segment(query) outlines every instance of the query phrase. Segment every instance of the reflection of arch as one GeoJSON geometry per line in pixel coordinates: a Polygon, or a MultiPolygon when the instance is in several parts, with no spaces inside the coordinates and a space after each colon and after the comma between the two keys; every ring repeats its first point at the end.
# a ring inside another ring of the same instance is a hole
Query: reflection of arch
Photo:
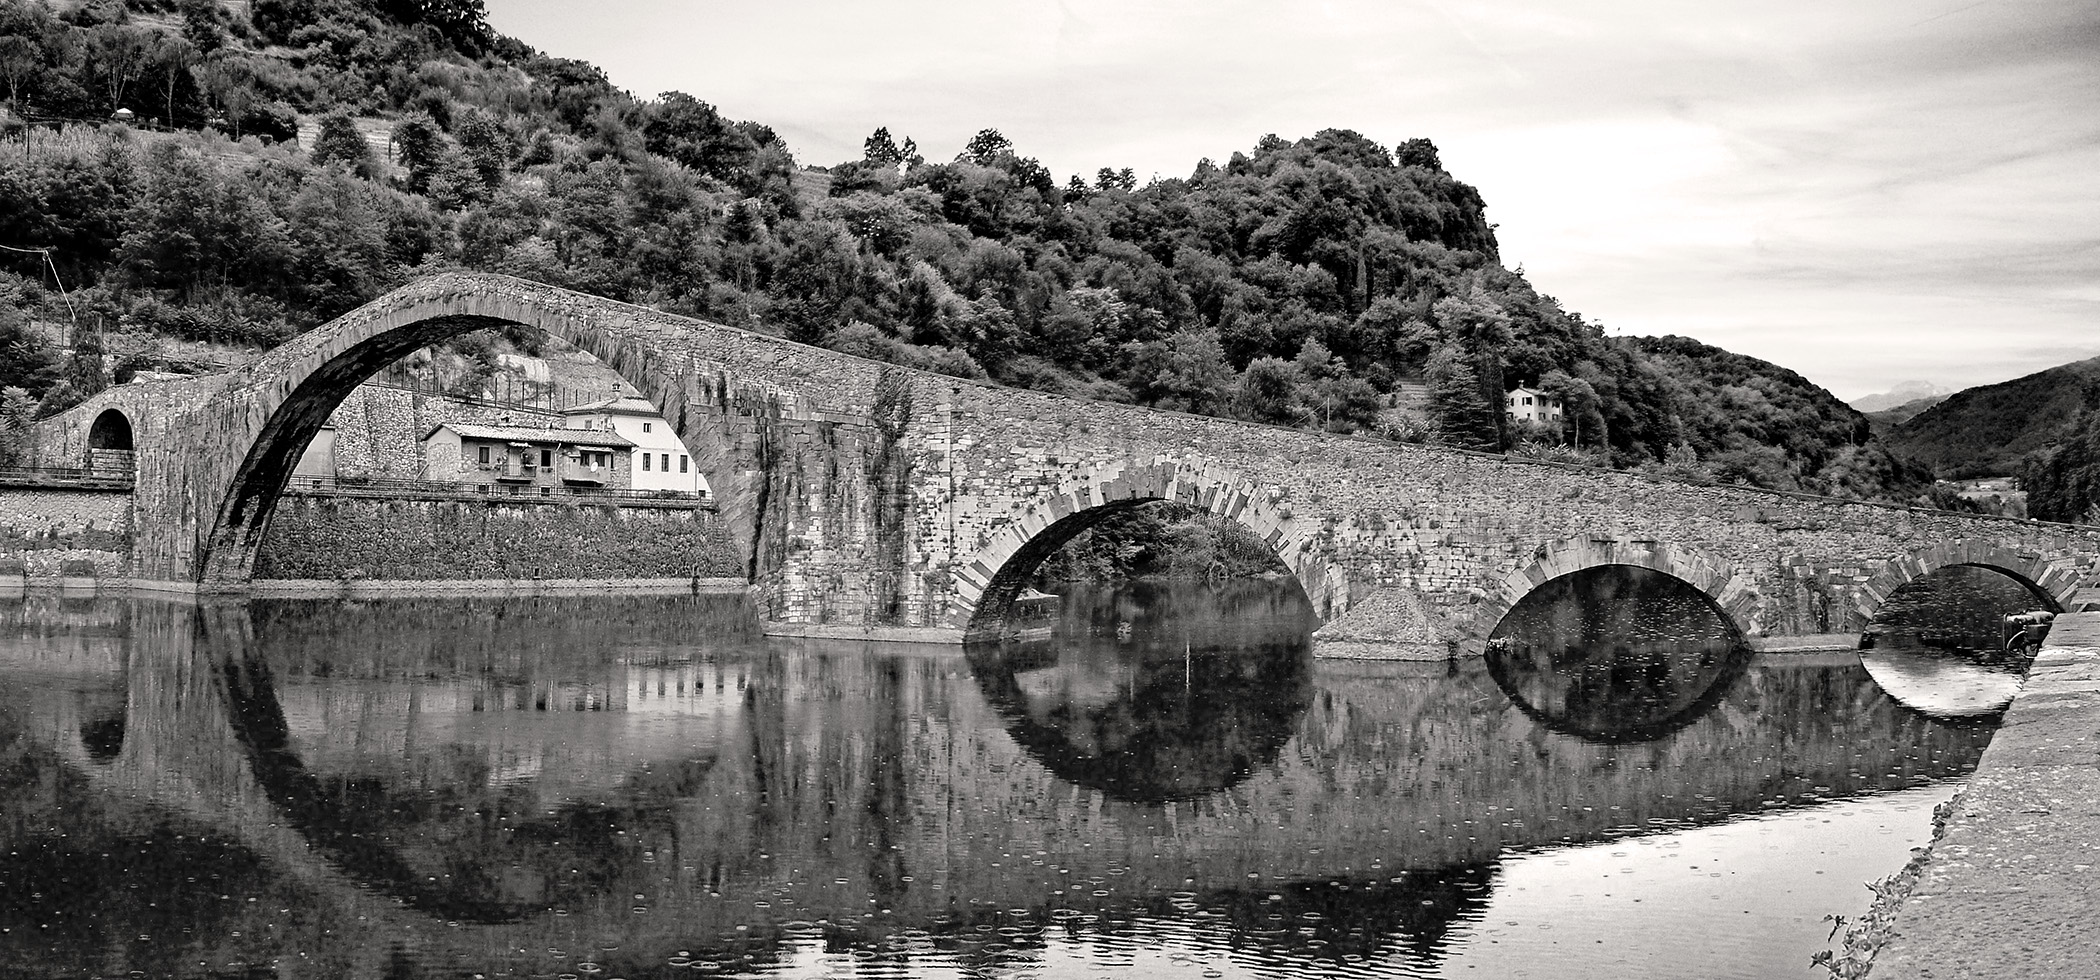
{"type": "Polygon", "coordinates": [[[1946,567],[1961,565],[1981,566],[2008,575],[2049,604],[2050,611],[2063,611],[2084,582],[2074,569],[2032,553],[2016,552],[1988,542],[1965,539],[1917,550],[1908,555],[1890,561],[1857,592],[1857,609],[1863,622],[1874,620],[1889,597],[1899,588],[1946,567]]]}
{"type": "Polygon", "coordinates": [[[1552,579],[1531,593],[1495,629],[1484,658],[1491,677],[1522,713],[1548,730],[1594,742],[1612,744],[1648,741],[1674,734],[1702,718],[1722,701],[1746,672],[1754,655],[1738,625],[1709,594],[1652,567],[1619,565],[1615,566],[1599,565],[1552,579]],[[1546,644],[1525,643],[1527,624],[1544,632],[1546,644]]]}
{"type": "MultiPolygon", "coordinates": [[[[193,573],[203,582],[245,583],[281,492],[299,458],[340,401],[365,378],[416,350],[474,330],[517,323],[553,335],[596,357],[652,400],[682,439],[690,434],[684,419],[690,373],[680,361],[670,362],[658,342],[675,337],[686,320],[498,275],[447,274],[416,282],[270,351],[245,368],[239,380],[206,407],[222,415],[197,424],[218,426],[218,452],[233,454],[189,464],[200,471],[179,480],[192,488],[191,507],[210,526],[199,529],[193,573]]],[[[732,485],[725,473],[705,473],[718,489],[732,485]]]]}
{"type": "Polygon", "coordinates": [[[1524,716],[1547,730],[1601,744],[1626,744],[1660,739],[1689,727],[1717,707],[1747,671],[1755,653],[1744,643],[1734,648],[1724,661],[1721,671],[1696,699],[1663,717],[1607,727],[1572,723],[1567,719],[1531,703],[1522,693],[1507,664],[1491,650],[1486,660],[1490,675],[1524,716]]]}
{"type": "Polygon", "coordinates": [[[1156,631],[1142,626],[1128,642],[1083,639],[972,645],[965,649],[973,677],[1017,744],[1056,777],[1122,801],[1150,804],[1198,798],[1234,786],[1274,763],[1312,702],[1306,600],[1280,583],[1256,581],[1216,592],[1200,587],[1208,615],[1175,600],[1175,589],[1147,582],[1118,595],[1147,607],[1133,617],[1144,623],[1156,610],[1203,627],[1156,631]],[[1277,615],[1263,594],[1285,597],[1290,614],[1277,615]]]}
{"type": "Polygon", "coordinates": [[[443,880],[422,873],[402,857],[388,834],[371,832],[384,829],[383,808],[363,806],[359,799],[346,806],[345,793],[334,792],[306,768],[290,744],[290,732],[268,667],[257,659],[226,655],[215,664],[233,733],[247,754],[256,781],[312,846],[352,877],[415,908],[446,918],[483,923],[515,921],[538,909],[472,895],[473,875],[447,875],[443,880]]]}
{"type": "Polygon", "coordinates": [[[1327,619],[1346,608],[1349,598],[1343,577],[1315,544],[1313,522],[1294,519],[1290,507],[1238,475],[1218,467],[1188,465],[1162,458],[1149,464],[1114,464],[1092,468],[1044,493],[1038,501],[986,537],[973,558],[958,571],[947,624],[964,628],[969,639],[995,636],[1011,601],[1020,594],[1037,566],[1069,541],[1116,511],[1152,501],[1170,501],[1236,520],[1262,539],[1292,571],[1318,614],[1327,619]]]}
{"type": "Polygon", "coordinates": [[[106,450],[131,451],[135,449],[133,428],[128,417],[120,410],[113,408],[103,411],[97,416],[90,429],[88,437],[89,450],[106,450]]]}
{"type": "Polygon", "coordinates": [[[1548,581],[1589,568],[1607,565],[1631,565],[1662,572],[1688,584],[1706,595],[1743,636],[1755,635],[1754,596],[1746,579],[1737,577],[1733,566],[1701,551],[1671,542],[1650,540],[1604,539],[1583,537],[1541,546],[1530,563],[1505,577],[1500,588],[1485,598],[1474,621],[1480,631],[1473,650],[1525,596],[1548,581]]]}

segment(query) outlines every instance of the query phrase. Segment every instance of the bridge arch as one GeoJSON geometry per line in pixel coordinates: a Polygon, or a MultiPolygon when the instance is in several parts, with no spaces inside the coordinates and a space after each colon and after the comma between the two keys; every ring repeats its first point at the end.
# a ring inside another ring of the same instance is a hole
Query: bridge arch
{"type": "Polygon", "coordinates": [[[1483,602],[1475,620],[1479,633],[1470,646],[1480,646],[1505,616],[1527,595],[1544,583],[1585,569],[1608,565],[1629,565],[1647,568],[1677,578],[1707,595],[1743,636],[1757,635],[1756,593],[1730,564],[1701,550],[1674,543],[1654,540],[1578,537],[1539,546],[1530,561],[1505,577],[1483,602]]]}
{"type": "Polygon", "coordinates": [[[1178,503],[1241,523],[1266,543],[1289,568],[1321,617],[1330,619],[1350,602],[1344,577],[1315,542],[1315,522],[1295,518],[1290,504],[1228,469],[1161,458],[1148,463],[1117,463],[1091,467],[1060,483],[984,537],[973,558],[957,571],[946,624],[964,629],[966,640],[995,636],[1008,606],[1024,589],[1035,568],[1073,538],[1121,510],[1156,501],[1178,503]]]}
{"type": "MultiPolygon", "coordinates": [[[[418,281],[264,354],[215,399],[202,423],[216,428],[218,458],[190,462],[191,506],[199,524],[192,565],[198,582],[233,585],[250,580],[256,555],[281,492],[300,456],[339,403],[360,383],[411,352],[473,330],[516,324],[544,331],[594,356],[653,401],[687,446],[713,487],[724,488],[729,474],[709,471],[708,461],[721,455],[695,443],[695,428],[685,417],[690,394],[698,392],[695,366],[665,353],[654,341],[674,332],[678,319],[638,307],[582,297],[525,280],[482,274],[449,274],[418,281]]],[[[726,396],[727,378],[715,382],[726,396]]]]}
{"type": "Polygon", "coordinates": [[[95,419],[89,430],[88,439],[88,449],[94,450],[135,451],[134,428],[128,416],[118,408],[105,408],[95,419]]]}
{"type": "Polygon", "coordinates": [[[1972,566],[1987,568],[2011,577],[2047,603],[2053,612],[2069,608],[2074,594],[2086,583],[2077,569],[2063,562],[2048,559],[2038,554],[2013,550],[1986,541],[1964,539],[1918,549],[1886,563],[1856,594],[1857,610],[1862,622],[1872,622],[1891,595],[1901,587],[1947,567],[1972,566]]]}

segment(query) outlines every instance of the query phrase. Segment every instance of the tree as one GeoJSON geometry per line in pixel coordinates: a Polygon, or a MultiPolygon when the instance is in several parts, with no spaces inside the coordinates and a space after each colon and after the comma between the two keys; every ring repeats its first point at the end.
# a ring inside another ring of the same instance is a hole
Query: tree
{"type": "Polygon", "coordinates": [[[483,0],[383,0],[381,7],[390,18],[405,25],[427,24],[460,52],[471,57],[480,56],[493,38],[485,20],[486,12],[483,0]]]}
{"type": "Polygon", "coordinates": [[[171,127],[174,123],[175,116],[174,95],[179,81],[188,76],[188,69],[197,59],[199,51],[197,47],[179,35],[159,35],[153,41],[149,55],[150,62],[162,73],[165,119],[171,127]]]}
{"type": "Polygon", "coordinates": [[[1260,357],[1249,363],[1239,379],[1233,398],[1234,415],[1248,420],[1279,424],[1293,424],[1301,420],[1304,374],[1294,363],[1274,357],[1260,357]]]}
{"type": "Polygon", "coordinates": [[[1126,359],[1131,365],[1129,376],[1141,395],[1162,408],[1210,415],[1226,404],[1234,392],[1235,373],[1227,360],[1215,330],[1180,331],[1164,340],[1125,345],[1126,359]]]}
{"type": "Polygon", "coordinates": [[[11,301],[0,307],[0,378],[5,378],[31,396],[39,395],[56,380],[58,361],[45,341],[29,328],[27,319],[11,301]]]}
{"type": "Polygon", "coordinates": [[[1498,418],[1502,415],[1500,398],[1491,403],[1482,399],[1480,383],[1470,357],[1448,344],[1431,355],[1425,371],[1429,381],[1432,412],[1437,424],[1440,442],[1459,448],[1493,452],[1501,448],[1498,418]]]}
{"type": "Polygon", "coordinates": [[[973,136],[957,159],[961,161],[973,162],[981,166],[994,166],[1001,154],[1010,154],[1013,150],[1013,143],[996,129],[987,128],[980,131],[973,136]]]}
{"type": "Polygon", "coordinates": [[[181,0],[179,6],[184,22],[181,36],[199,53],[207,55],[217,51],[225,45],[226,39],[225,23],[229,16],[216,0],[181,0]]]}
{"type": "Polygon", "coordinates": [[[421,111],[409,114],[396,123],[391,136],[396,158],[406,172],[404,187],[411,192],[419,194],[427,192],[433,175],[442,160],[447,149],[443,132],[429,114],[421,111]]]}
{"type": "Polygon", "coordinates": [[[125,89],[142,75],[148,62],[152,41],[151,35],[144,29],[126,24],[103,24],[91,29],[88,35],[89,53],[110,94],[110,109],[112,113],[122,108],[125,89]]]}
{"type": "Polygon", "coordinates": [[[900,147],[885,126],[879,128],[865,140],[863,158],[866,162],[894,170],[908,167],[920,162],[915,141],[907,137],[900,147]]]}
{"type": "Polygon", "coordinates": [[[9,89],[9,107],[15,114],[20,115],[20,90],[22,80],[41,67],[44,60],[43,49],[30,37],[14,34],[0,36],[0,75],[4,75],[9,89]]]}
{"type": "Polygon", "coordinates": [[[1481,402],[1494,407],[1492,425],[1495,435],[1493,448],[1498,451],[1510,444],[1506,416],[1502,409],[1505,388],[1500,352],[1512,342],[1511,317],[1476,285],[1464,297],[1450,296],[1439,300],[1432,309],[1442,334],[1465,352],[1475,376],[1481,402]]]}
{"type": "Polygon", "coordinates": [[[75,320],[70,333],[71,352],[62,368],[61,385],[70,386],[81,401],[107,388],[110,382],[104,358],[105,348],[99,313],[75,320]]]}
{"type": "Polygon", "coordinates": [[[51,44],[68,33],[43,3],[7,3],[0,5],[0,74],[5,76],[8,84],[10,108],[20,113],[20,89],[24,80],[33,78],[52,58],[51,44]]]}
{"type": "Polygon", "coordinates": [[[648,151],[674,159],[714,179],[739,185],[745,181],[759,148],[757,141],[722,117],[715,107],[682,92],[673,91],[664,93],[644,111],[642,125],[645,146],[648,151]]]}
{"type": "Polygon", "coordinates": [[[1412,138],[1404,142],[1397,147],[1394,155],[1398,164],[1403,167],[1416,167],[1432,170],[1442,170],[1437,148],[1431,140],[1424,138],[1412,138]]]}
{"type": "Polygon", "coordinates": [[[501,185],[510,161],[516,151],[516,142],[487,114],[477,109],[468,111],[456,125],[454,135],[461,151],[484,187],[493,189],[501,185]]]}
{"type": "Polygon", "coordinates": [[[10,385],[0,389],[0,465],[19,465],[26,448],[28,427],[35,421],[38,399],[23,387],[10,385]]]}
{"type": "Polygon", "coordinates": [[[1540,378],[1539,389],[1550,397],[1560,399],[1563,409],[1563,420],[1569,443],[1579,448],[1587,432],[1594,443],[1602,445],[1605,441],[1604,418],[1601,411],[1601,400],[1594,386],[1588,381],[1556,368],[1547,372],[1540,378]]]}
{"type": "Polygon", "coordinates": [[[341,162],[347,165],[352,174],[366,180],[376,179],[379,174],[379,161],[347,112],[337,111],[322,118],[310,156],[315,163],[324,165],[333,162],[341,162]]]}
{"type": "Polygon", "coordinates": [[[192,67],[191,73],[201,92],[229,125],[235,138],[239,138],[244,121],[258,98],[258,82],[255,69],[246,58],[229,51],[192,67]]]}

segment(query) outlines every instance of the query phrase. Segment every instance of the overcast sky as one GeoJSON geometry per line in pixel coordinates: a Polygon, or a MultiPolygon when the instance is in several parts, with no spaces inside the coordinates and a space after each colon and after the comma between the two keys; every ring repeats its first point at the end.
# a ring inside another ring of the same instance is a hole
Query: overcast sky
{"type": "Polygon", "coordinates": [[[1914,379],[1969,387],[2100,354],[2100,3],[2095,0],[1764,0],[1690,5],[1662,0],[1276,3],[1247,0],[766,0],[487,0],[491,25],[552,54],[591,61],[640,98],[678,89],[779,131],[805,165],[853,160],[876,125],[915,139],[930,159],[949,159],[978,128],[997,128],[1059,177],[1129,166],[1144,176],[1186,176],[1203,156],[1221,160],[1270,133],[1293,139],[1327,127],[1354,129],[1388,146],[1417,135],[1434,140],[1449,171],[1482,190],[1508,266],[1521,266],[1538,288],[1616,333],[1678,333],[1785,365],[1849,399],[1914,379]]]}

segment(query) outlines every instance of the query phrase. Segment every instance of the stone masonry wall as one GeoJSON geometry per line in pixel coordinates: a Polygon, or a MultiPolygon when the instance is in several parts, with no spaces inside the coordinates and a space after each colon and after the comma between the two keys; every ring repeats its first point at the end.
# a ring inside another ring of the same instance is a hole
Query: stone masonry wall
{"type": "Polygon", "coordinates": [[[1654,482],[1634,474],[1566,468],[1373,440],[1338,437],[971,386],[960,389],[955,424],[967,432],[958,454],[958,533],[983,536],[1007,522],[1031,492],[1085,480],[1087,471],[1158,459],[1227,467],[1263,489],[1294,524],[1274,535],[1287,548],[1315,551],[1344,572],[1352,601],[1383,587],[1405,587],[1428,597],[1456,623],[1469,623],[1471,608],[1502,587],[1503,580],[1561,542],[1584,537],[1668,542],[1704,553],[1755,583],[1754,628],[1775,635],[1860,629],[1855,593],[1885,564],[1945,542],[1981,537],[2008,549],[2059,560],[2091,580],[2100,556],[2100,531],[1775,494],[1743,488],[1654,482]]]}
{"type": "Polygon", "coordinates": [[[57,489],[0,485],[0,562],[21,562],[31,580],[59,578],[64,561],[85,560],[94,562],[98,577],[127,577],[132,544],[131,496],[128,491],[57,489]]]}
{"type": "Polygon", "coordinates": [[[747,339],[764,352],[711,349],[684,370],[795,389],[799,379],[822,377],[821,404],[808,394],[781,400],[775,438],[795,450],[758,469],[776,493],[788,493],[796,505],[760,520],[759,551],[778,554],[777,574],[763,582],[774,619],[940,625],[963,577],[999,533],[1048,499],[1132,467],[1166,464],[1192,471],[1223,470],[1262,496],[1282,521],[1258,529],[1294,564],[1314,556],[1344,575],[1337,611],[1383,588],[1411,589],[1455,627],[1481,633],[1495,624],[1471,622],[1509,577],[1569,540],[1662,542],[1720,565],[1744,585],[1751,630],[1776,635],[1858,630],[1880,597],[1864,594],[1878,571],[1950,542],[1977,542],[2040,558],[2088,583],[2100,576],[2100,530],[1772,493],[1748,488],[1657,482],[1644,477],[1068,399],[902,370],[766,338],[747,339]],[[879,563],[872,465],[879,455],[892,472],[905,472],[907,505],[889,519],[909,532],[879,563]],[[842,484],[811,480],[810,472],[825,468],[852,476],[842,484]],[[902,598],[879,597],[880,565],[902,598]],[[901,424],[878,421],[884,402],[901,412],[901,424]]]}
{"type": "Polygon", "coordinates": [[[389,499],[293,493],[283,497],[257,557],[257,579],[381,579],[404,580],[571,578],[737,578],[743,572],[717,514],[705,508],[596,503],[389,499]]]}

